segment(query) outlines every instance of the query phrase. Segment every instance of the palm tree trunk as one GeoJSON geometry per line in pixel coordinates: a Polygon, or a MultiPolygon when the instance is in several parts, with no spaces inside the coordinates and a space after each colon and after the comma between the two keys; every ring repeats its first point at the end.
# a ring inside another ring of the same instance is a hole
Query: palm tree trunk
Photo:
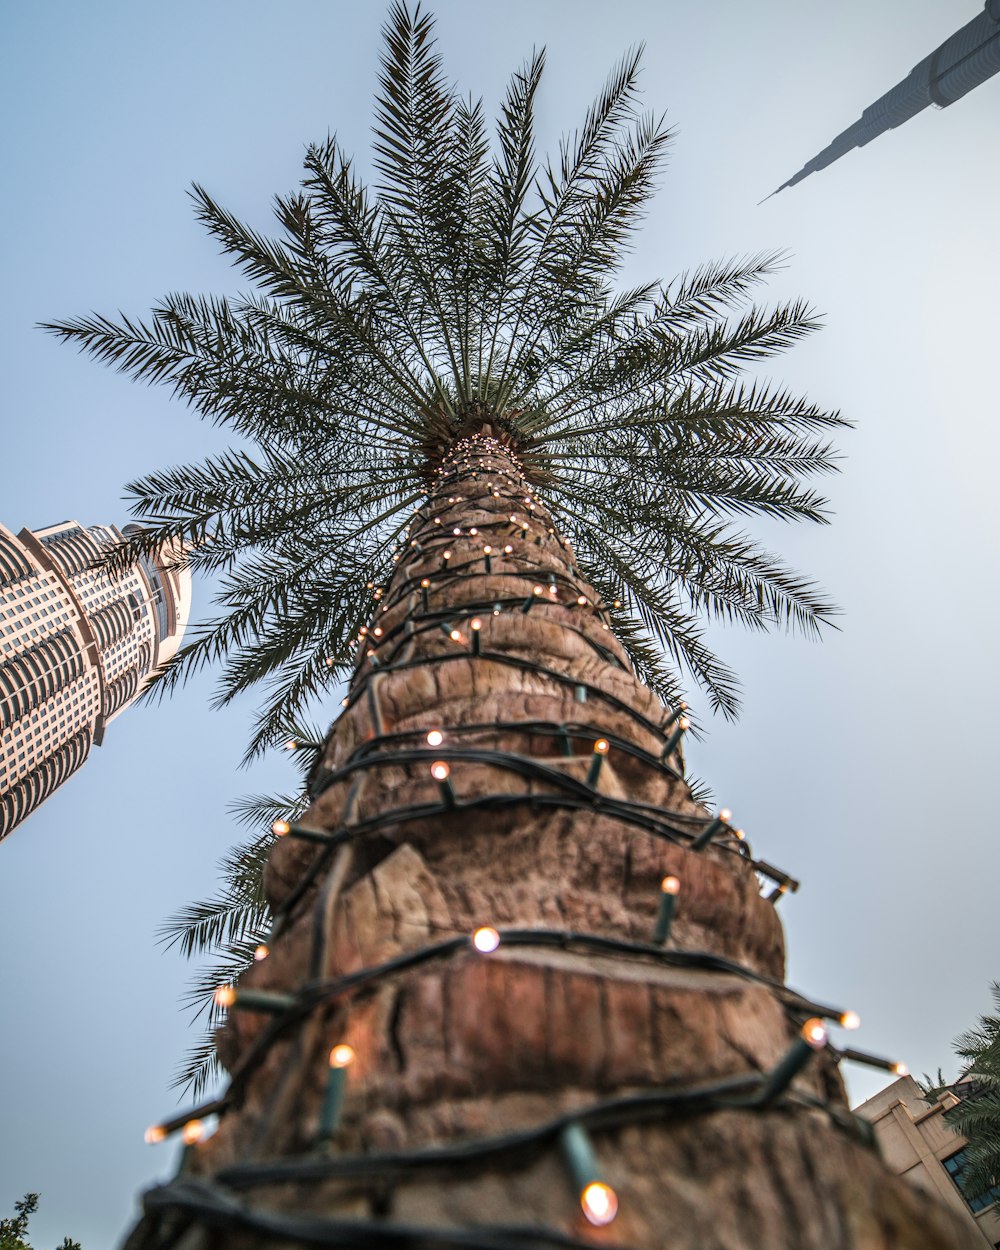
{"type": "Polygon", "coordinates": [[[196,1147],[182,1179],[147,1196],[147,1214],[129,1246],[275,1247],[288,1245],[475,1246],[598,1244],[693,1250],[953,1250],[973,1244],[937,1202],[886,1172],[849,1114],[834,1058],[814,1053],[785,1092],[763,1105],[761,1081],[793,1047],[811,1007],[783,988],[783,933],[744,844],[724,828],[700,851],[690,846],[709,818],[682,780],[676,718],[633,675],[594,589],[584,581],[543,503],[534,499],[514,455],[486,430],[461,444],[445,463],[384,593],[377,590],[347,705],[326,743],[315,799],[301,825],[335,835],[328,845],[290,835],[276,842],[265,880],[279,926],[268,957],[248,973],[237,990],[301,996],[277,1019],[257,1010],[233,1010],[218,1045],[235,1083],[217,1135],[196,1147]],[[600,1232],[586,1223],[558,1134],[574,1114],[585,1124],[602,1177],[619,1195],[619,1216],[600,1232]],[[679,879],[676,914],[662,957],[650,947],[668,875],[679,879]],[[480,1141],[484,1150],[428,1166],[420,1151],[480,1141]],[[342,1113],[332,1133],[323,1109],[329,1082],[342,1082],[342,1113]],[[500,948],[481,954],[467,939],[481,925],[501,931],[500,948]],[[500,1226],[555,1230],[568,1241],[497,1234],[500,1226]],[[338,1044],[352,1047],[355,1061],[332,1077],[328,1057],[338,1044]],[[463,1239],[408,1238],[407,1229],[469,1230],[463,1239]],[[380,974],[330,988],[327,983],[388,964],[380,974]],[[446,781],[431,776],[435,761],[450,766],[446,781]]]}

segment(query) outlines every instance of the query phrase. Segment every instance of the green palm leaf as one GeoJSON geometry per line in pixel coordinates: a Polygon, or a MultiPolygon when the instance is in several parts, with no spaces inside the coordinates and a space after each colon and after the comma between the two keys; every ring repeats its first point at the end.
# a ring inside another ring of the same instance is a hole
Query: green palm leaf
{"type": "MultiPolygon", "coordinates": [[[[668,702],[678,700],[682,672],[694,676],[716,709],[733,716],[738,706],[736,678],[704,643],[704,619],[815,633],[834,615],[829,600],[741,529],[754,517],[824,522],[828,507],[815,481],[837,467],[830,433],[846,424],[840,416],[745,374],[818,328],[817,317],[801,299],[760,308],[750,298],[784,260],[777,252],[705,264],[673,281],[617,290],[613,284],[662,172],[671,136],[663,119],[641,112],[638,89],[641,49],[625,54],[583,121],[550,161],[535,155],[534,118],[545,54],[535,53],[509,81],[491,143],[480,101],[459,95],[443,74],[430,17],[398,1],[389,8],[375,110],[375,186],[367,186],[334,136],[308,147],[301,189],[275,199],[276,238],[245,225],[199,185],[191,192],[197,216],[252,287],[233,299],[169,294],[145,320],[95,315],[52,323],[48,329],[137,380],[166,386],[206,418],[233,431],[239,447],[196,464],[149,473],[128,488],[138,528],[108,560],[118,565],[173,538],[192,568],[215,574],[217,611],[195,626],[152,690],[166,692],[208,664],[221,664],[220,703],[253,686],[264,691],[247,758],[278,740],[282,726],[350,670],[353,643],[370,609],[368,583],[382,584],[391,569],[393,551],[447,448],[488,421],[505,435],[575,545],[594,586],[622,603],[614,625],[637,670],[668,702]]],[[[215,922],[191,912],[192,933],[215,922]]]]}

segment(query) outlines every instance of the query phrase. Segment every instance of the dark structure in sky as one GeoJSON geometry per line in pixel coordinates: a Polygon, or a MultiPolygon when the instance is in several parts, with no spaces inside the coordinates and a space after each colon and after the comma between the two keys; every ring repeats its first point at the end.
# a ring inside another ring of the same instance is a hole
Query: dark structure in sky
{"type": "Polygon", "coordinates": [[[860,119],[843,132],[772,194],[798,183],[811,173],[826,167],[855,147],[863,146],[887,130],[897,127],[931,104],[946,107],[1000,71],[1000,0],[986,0],[985,9],[916,65],[906,78],[864,110],[860,119]]]}

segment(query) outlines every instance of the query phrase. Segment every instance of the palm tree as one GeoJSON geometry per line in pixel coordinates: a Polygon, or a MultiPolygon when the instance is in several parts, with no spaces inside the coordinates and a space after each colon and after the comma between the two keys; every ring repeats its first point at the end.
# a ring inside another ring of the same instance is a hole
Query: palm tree
{"type": "Polygon", "coordinates": [[[939,1081],[936,1087],[925,1092],[930,1100],[945,1089],[961,1100],[944,1114],[948,1124],[969,1140],[963,1151],[962,1169],[957,1179],[970,1202],[997,1200],[1000,1196],[1000,981],[991,985],[996,1012],[980,1016],[978,1024],[957,1037],[954,1042],[956,1053],[963,1062],[961,1075],[955,1084],[947,1085],[939,1081]]]}
{"type": "Polygon", "coordinates": [[[263,238],[195,187],[197,213],[258,288],[240,301],[169,296],[148,323],[82,317],[51,328],[135,377],[164,384],[243,440],[229,455],[147,477],[131,488],[145,530],[131,547],[183,540],[194,566],[220,573],[223,613],[179,652],[160,684],[167,690],[201,665],[226,657],[220,699],[263,681],[270,690],[247,757],[273,743],[279,726],[346,672],[349,694],[309,779],[310,805],[297,822],[277,820],[263,881],[272,927],[250,970],[218,996],[230,1013],[217,1045],[231,1082],[217,1101],[150,1130],[154,1141],[179,1128],[192,1145],[181,1176],[151,1192],[129,1246],[549,1247],[593,1245],[582,1233],[616,1216],[605,1243],[681,1247],[961,1247],[947,1213],[884,1172],[848,1111],[821,1017],[840,1015],[786,988],[777,901],[792,880],[755,856],[737,830],[694,800],[682,769],[683,710],[676,670],[689,670],[724,715],[735,711],[735,679],[702,642],[701,616],[815,632],[833,610],[824,597],[737,527],[744,515],[823,520],[824,502],[807,480],[834,465],[828,435],[843,419],[740,372],[815,328],[805,304],[747,307],[748,294],[778,263],[773,256],[706,266],[670,285],[616,290],[612,279],[661,169],[669,135],[661,120],[636,111],[638,52],[626,56],[554,163],[537,164],[531,122],[544,59],[537,53],[511,79],[491,149],[480,104],[460,98],[442,76],[427,16],[391,6],[376,111],[376,192],[370,194],[333,138],[309,149],[302,191],[276,200],[284,241],[263,238]],[[200,1141],[212,1113],[220,1131],[200,1141]]]}

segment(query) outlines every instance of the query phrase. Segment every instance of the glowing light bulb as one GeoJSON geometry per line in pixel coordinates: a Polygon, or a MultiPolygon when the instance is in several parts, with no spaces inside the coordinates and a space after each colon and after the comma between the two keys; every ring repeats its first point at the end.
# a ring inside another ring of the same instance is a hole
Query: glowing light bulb
{"type": "Polygon", "coordinates": [[[288,835],[291,827],[289,822],[280,818],[272,824],[272,832],[275,836],[280,837],[288,835]]]}
{"type": "Polygon", "coordinates": [[[840,1025],[845,1029],[854,1030],[860,1027],[860,1017],[856,1011],[848,1010],[841,1014],[839,1018],[840,1025]]]}
{"type": "Polygon", "coordinates": [[[666,894],[675,896],[679,894],[681,886],[679,878],[673,875],[667,875],[661,882],[661,891],[666,894]]]}
{"type": "Polygon", "coordinates": [[[341,701],[342,707],[346,708],[349,703],[349,697],[344,697],[341,701]]]}
{"type": "Polygon", "coordinates": [[[267,958],[270,952],[269,947],[265,944],[260,944],[255,948],[254,955],[254,959],[257,963],[267,958]]]}
{"type": "Polygon", "coordinates": [[[167,1135],[165,1128],[161,1125],[157,1124],[149,1127],[145,1130],[144,1139],[147,1144],[156,1144],[163,1141],[167,1135]]]}
{"type": "Polygon", "coordinates": [[[353,1062],[355,1058],[355,1051],[350,1045],[341,1043],[333,1047],[329,1056],[329,1064],[331,1068],[344,1068],[353,1062]]]}
{"type": "Polygon", "coordinates": [[[506,544],[503,549],[505,554],[511,554],[513,551],[513,546],[510,544],[506,544]]]}
{"type": "Polygon", "coordinates": [[[373,589],[374,587],[374,583],[370,581],[366,583],[366,585],[368,589],[373,589]]]}
{"type": "Polygon", "coordinates": [[[598,754],[606,754],[610,748],[610,744],[606,738],[601,738],[596,740],[593,747],[594,752],[598,754]]]}
{"type": "Polygon", "coordinates": [[[492,554],[493,549],[491,545],[484,545],[483,550],[484,554],[488,555],[492,554]]]}
{"type": "Polygon", "coordinates": [[[469,533],[473,536],[477,536],[479,532],[477,528],[471,527],[469,533]]]}
{"type": "Polygon", "coordinates": [[[236,991],[234,987],[230,985],[217,986],[213,996],[216,1005],[223,1008],[229,1008],[236,1002],[236,991]]]}
{"type": "Polygon", "coordinates": [[[529,530],[529,523],[525,520],[520,523],[522,530],[529,530]]]}
{"type": "Polygon", "coordinates": [[[827,1043],[827,1031],[824,1022],[818,1018],[811,1018],[802,1026],[801,1035],[808,1045],[816,1049],[821,1049],[827,1043]]]}
{"type": "Polygon", "coordinates": [[[585,606],[588,602],[585,596],[581,595],[577,597],[577,604],[581,606],[585,606]]]}
{"type": "Polygon", "coordinates": [[[478,631],[482,629],[483,621],[477,617],[471,620],[469,624],[471,630],[478,631]]]}
{"type": "Polygon", "coordinates": [[[538,584],[533,587],[533,594],[536,596],[541,596],[544,592],[544,588],[538,584]]]}
{"type": "Polygon", "coordinates": [[[461,535],[461,527],[453,527],[453,535],[461,535]]]}
{"type": "Polygon", "coordinates": [[[327,657],[325,662],[327,667],[333,667],[335,662],[334,657],[327,657]]]}
{"type": "Polygon", "coordinates": [[[452,553],[449,549],[443,552],[442,558],[447,561],[451,559],[452,553]]]}
{"type": "Polygon", "coordinates": [[[426,741],[429,746],[435,747],[441,745],[444,739],[444,735],[442,731],[435,729],[430,731],[426,735],[426,741]]]}
{"type": "Polygon", "coordinates": [[[603,1226],[612,1222],[617,1214],[618,1206],[618,1199],[614,1190],[604,1182],[595,1181],[587,1185],[581,1193],[580,1201],[583,1212],[587,1220],[595,1226],[603,1226]]]}
{"type": "Polygon", "coordinates": [[[516,524],[518,520],[516,514],[510,514],[509,519],[512,524],[516,524]]]}
{"type": "Polygon", "coordinates": [[[366,626],[361,626],[359,630],[359,636],[364,637],[368,631],[366,626]]]}
{"type": "Polygon", "coordinates": [[[690,722],[688,718],[684,717],[680,717],[678,721],[678,727],[683,731],[687,731],[690,726],[690,722]]]}
{"type": "Polygon", "coordinates": [[[186,1145],[192,1145],[201,1140],[204,1134],[204,1126],[202,1120],[194,1119],[189,1121],[183,1126],[182,1133],[182,1139],[186,1145]]]}
{"type": "Polygon", "coordinates": [[[472,940],[476,949],[482,953],[490,953],[496,950],[500,944],[500,936],[496,929],[489,926],[484,926],[475,930],[472,940]]]}
{"type": "Polygon", "coordinates": [[[434,523],[438,525],[442,524],[441,520],[438,516],[434,518],[434,523]]]}
{"type": "Polygon", "coordinates": [[[616,599],[613,602],[613,607],[618,608],[622,606],[620,600],[616,599]]]}
{"type": "Polygon", "coordinates": [[[431,766],[431,775],[438,781],[446,781],[450,775],[450,767],[446,761],[435,761],[431,766]]]}
{"type": "Polygon", "coordinates": [[[904,1062],[896,1062],[891,1065],[890,1070],[896,1075],[901,1077],[909,1075],[909,1068],[904,1062]]]}
{"type": "Polygon", "coordinates": [[[285,745],[285,749],[289,751],[296,749],[298,745],[297,741],[294,739],[289,739],[285,745]]]}

